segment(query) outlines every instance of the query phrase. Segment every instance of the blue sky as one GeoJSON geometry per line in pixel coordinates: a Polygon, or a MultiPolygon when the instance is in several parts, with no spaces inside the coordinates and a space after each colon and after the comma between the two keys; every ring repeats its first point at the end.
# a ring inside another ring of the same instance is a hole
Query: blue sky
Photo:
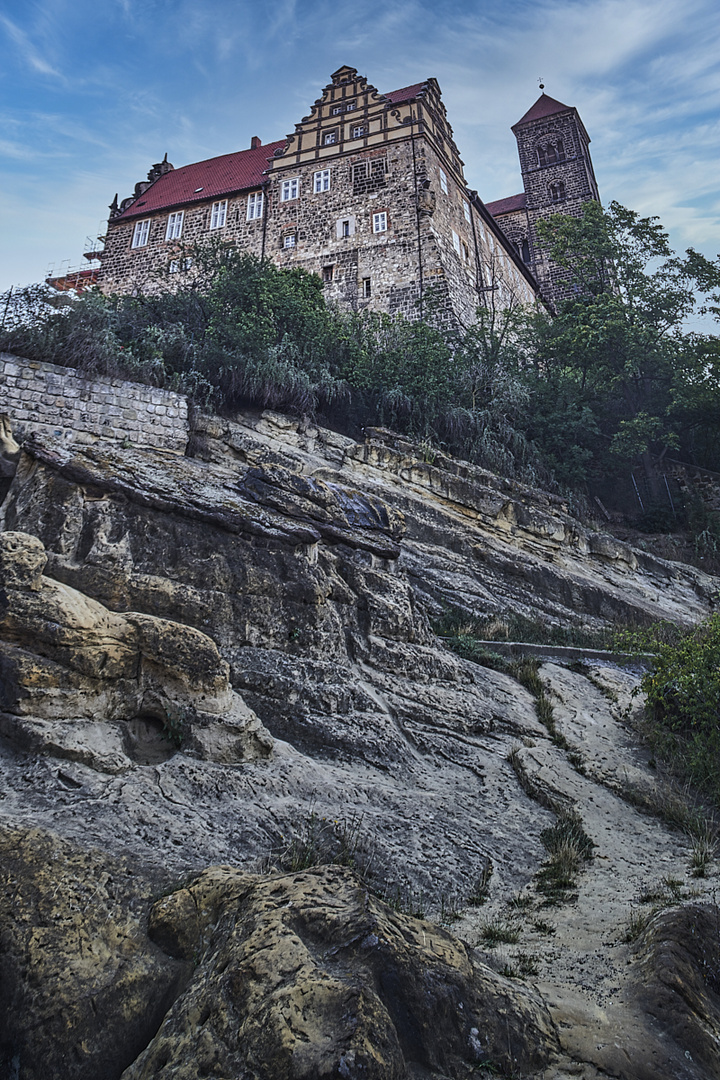
{"type": "Polygon", "coordinates": [[[659,214],[679,251],[691,245],[713,258],[720,250],[720,172],[717,159],[720,131],[720,6],[709,0],[509,0],[502,5],[481,0],[364,0],[266,0],[264,5],[237,0],[0,0],[0,191],[0,289],[42,279],[50,266],[80,265],[86,236],[98,235],[114,192],[124,197],[166,151],[175,166],[249,146],[252,134],[267,142],[289,133],[339,65],[352,64],[383,92],[435,76],[439,81],[469,182],[487,202],[517,192],[521,188],[515,143],[510,127],[537,98],[540,75],[552,97],[577,106],[593,141],[591,149],[603,201],[614,198],[644,214],[659,214]]]}

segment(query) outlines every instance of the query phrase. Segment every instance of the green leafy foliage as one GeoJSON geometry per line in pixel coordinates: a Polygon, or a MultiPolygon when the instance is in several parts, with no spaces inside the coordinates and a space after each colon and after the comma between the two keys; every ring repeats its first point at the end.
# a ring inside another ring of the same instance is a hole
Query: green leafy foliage
{"type": "Polygon", "coordinates": [[[316,418],[355,435],[366,425],[382,425],[511,475],[551,481],[521,427],[529,396],[521,375],[522,312],[481,313],[478,323],[465,332],[378,313],[340,313],[325,304],[321,279],[300,269],[284,270],[221,244],[187,247],[178,261],[192,260],[192,269],[160,276],[142,294],[106,297],[92,290],[75,297],[41,286],[11,292],[0,299],[0,348],[33,359],[75,366],[85,371],[123,376],[187,393],[202,406],[221,410],[246,406],[270,407],[316,418]]]}
{"type": "Polygon", "coordinates": [[[658,753],[668,759],[692,782],[706,791],[716,802],[720,802],[720,613],[716,613],[674,644],[659,643],[653,667],[644,677],[642,683],[652,721],[650,737],[658,753]]]}

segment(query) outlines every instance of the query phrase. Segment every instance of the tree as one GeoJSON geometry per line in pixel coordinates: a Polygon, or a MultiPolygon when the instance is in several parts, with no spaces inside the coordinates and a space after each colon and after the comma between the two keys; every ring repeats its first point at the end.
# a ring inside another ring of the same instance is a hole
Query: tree
{"type": "MultiPolygon", "coordinates": [[[[684,330],[685,321],[698,305],[698,291],[716,288],[720,282],[720,267],[692,250],[683,259],[671,252],[667,235],[656,218],[644,218],[614,202],[605,211],[598,203],[588,202],[579,218],[556,214],[537,228],[551,258],[566,270],[575,293],[554,319],[537,318],[535,377],[546,385],[535,387],[540,411],[529,432],[556,461],[565,456],[585,459],[585,477],[625,468],[639,456],[687,447],[688,377],[698,381],[698,339],[684,330]],[[547,446],[548,428],[569,433],[565,444],[556,437],[552,448],[547,446]],[[585,433],[579,432],[577,420],[589,414],[594,420],[585,433]]],[[[702,415],[707,419],[714,414],[715,387],[705,380],[702,415]]],[[[696,407],[693,419],[696,425],[700,416],[696,407]]]]}

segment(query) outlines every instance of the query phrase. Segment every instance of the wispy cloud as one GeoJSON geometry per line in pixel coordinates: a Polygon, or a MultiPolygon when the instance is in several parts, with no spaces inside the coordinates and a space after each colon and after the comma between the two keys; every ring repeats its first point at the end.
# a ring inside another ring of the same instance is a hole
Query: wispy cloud
{"type": "Polygon", "coordinates": [[[439,79],[469,181],[487,201],[520,189],[516,146],[510,127],[538,95],[537,78],[543,74],[549,94],[578,107],[590,134],[601,193],[664,219],[678,248],[693,243],[713,256],[720,243],[720,188],[715,157],[720,125],[720,9],[710,0],[584,0],[444,0],[282,0],[267,0],[263,7],[248,0],[111,0],[6,0],[0,26],[18,60],[12,68],[12,106],[5,108],[6,184],[15,185],[16,206],[26,206],[25,221],[40,199],[48,213],[32,246],[17,235],[18,251],[48,249],[54,258],[74,255],[67,222],[87,214],[90,233],[116,189],[129,191],[166,149],[176,165],[245,146],[253,133],[268,141],[291,131],[339,65],[350,63],[384,91],[434,75],[439,79]],[[78,187],[77,176],[91,162],[94,169],[78,187]]]}
{"type": "Polygon", "coordinates": [[[43,57],[25,32],[15,23],[4,15],[0,15],[0,23],[6,34],[15,45],[19,54],[26,65],[40,74],[60,79],[64,78],[62,74],[47,61],[43,57]]]}

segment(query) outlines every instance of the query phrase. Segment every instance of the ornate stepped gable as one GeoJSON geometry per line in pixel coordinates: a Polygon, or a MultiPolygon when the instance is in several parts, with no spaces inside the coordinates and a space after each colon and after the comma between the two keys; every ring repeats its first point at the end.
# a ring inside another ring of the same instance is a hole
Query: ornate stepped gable
{"type": "Polygon", "coordinates": [[[193,274],[192,246],[217,239],[284,267],[299,266],[322,277],[327,299],[354,311],[366,308],[419,317],[430,293],[450,321],[471,322],[480,304],[531,303],[538,295],[537,277],[552,302],[552,274],[538,252],[534,229],[536,219],[549,211],[536,182],[533,187],[532,140],[541,126],[563,121],[555,142],[568,147],[566,164],[551,164],[549,176],[561,169],[565,191],[577,201],[585,198],[566,165],[582,151],[582,139],[568,131],[568,124],[585,133],[576,112],[544,94],[516,126],[526,193],[486,206],[468,186],[437,81],[433,78],[383,95],[351,66],[337,70],[309,111],[286,138],[264,145],[254,136],[250,148],[174,169],[167,159],[153,167],[130,198],[113,201],[98,282],[106,292],[151,289],[161,276],[193,274]]]}

